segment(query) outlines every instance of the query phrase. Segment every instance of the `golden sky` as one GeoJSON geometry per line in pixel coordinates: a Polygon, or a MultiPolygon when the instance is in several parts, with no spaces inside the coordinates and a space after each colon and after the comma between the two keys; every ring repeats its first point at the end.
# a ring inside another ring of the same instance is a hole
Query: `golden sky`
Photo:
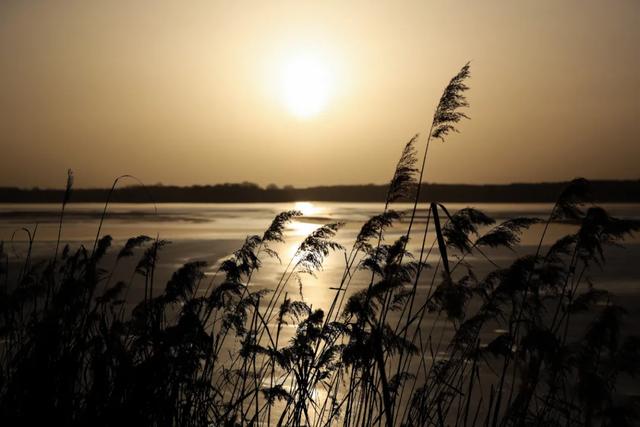
{"type": "Polygon", "coordinates": [[[0,185],[62,187],[69,167],[75,170],[77,186],[108,186],[115,176],[130,172],[146,182],[184,185],[247,181],[297,186],[387,182],[404,143],[416,132],[426,133],[442,88],[467,60],[472,60],[469,120],[460,126],[461,132],[433,145],[425,179],[432,182],[487,183],[563,180],[578,176],[590,178],[640,178],[640,1],[384,1],[288,2],[248,1],[52,1],[0,0],[0,185]]]}

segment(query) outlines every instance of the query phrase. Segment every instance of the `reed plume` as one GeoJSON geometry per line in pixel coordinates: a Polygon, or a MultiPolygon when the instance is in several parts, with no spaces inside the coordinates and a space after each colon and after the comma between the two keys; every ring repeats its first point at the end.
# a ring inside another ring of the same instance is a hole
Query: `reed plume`
{"type": "Polygon", "coordinates": [[[458,132],[456,125],[463,119],[469,118],[461,109],[469,106],[464,93],[469,89],[465,82],[470,76],[470,63],[466,63],[461,69],[450,81],[444,90],[434,114],[430,132],[430,136],[444,141],[446,136],[451,132],[458,132]]]}

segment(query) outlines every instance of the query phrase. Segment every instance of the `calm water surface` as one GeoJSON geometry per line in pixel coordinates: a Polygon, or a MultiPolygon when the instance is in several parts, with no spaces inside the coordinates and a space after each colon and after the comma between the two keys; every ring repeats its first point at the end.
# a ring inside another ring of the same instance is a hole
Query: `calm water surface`
{"type": "MultiPolygon", "coordinates": [[[[110,206],[101,234],[113,236],[115,248],[105,260],[106,267],[115,266],[114,255],[127,238],[142,234],[172,241],[161,253],[156,276],[160,287],[179,266],[188,261],[201,260],[208,262],[207,274],[212,275],[222,259],[239,247],[247,235],[262,234],[277,213],[291,209],[303,211],[304,216],[290,223],[285,234],[286,243],[274,246],[282,260],[282,265],[274,259],[267,259],[258,273],[253,275],[251,285],[257,288],[273,288],[302,239],[321,224],[332,222],[344,223],[335,240],[349,250],[363,222],[383,209],[383,204],[305,202],[268,204],[161,204],[157,206],[142,204],[114,204],[110,206]]],[[[34,257],[51,255],[58,234],[59,204],[0,204],[0,241],[4,241],[12,263],[18,265],[26,254],[28,235],[22,228],[35,235],[34,257]]],[[[636,236],[627,240],[624,247],[611,247],[606,251],[607,263],[604,269],[591,271],[590,279],[597,287],[607,289],[618,295],[618,300],[628,311],[628,330],[635,330],[633,325],[640,321],[640,239],[636,236]]],[[[339,284],[345,265],[345,255],[339,252],[331,255],[324,264],[324,269],[315,276],[302,275],[302,286],[292,280],[285,290],[292,299],[304,299],[315,308],[328,308],[336,293],[331,288],[339,284]]],[[[73,247],[93,244],[103,207],[99,204],[70,204],[67,208],[62,230],[62,241],[73,247]]],[[[450,212],[469,206],[480,209],[499,222],[517,216],[546,218],[553,207],[549,204],[448,204],[450,212]]],[[[505,267],[518,256],[535,253],[543,226],[537,225],[523,235],[521,243],[514,251],[498,250],[485,252],[495,264],[505,267]]],[[[421,207],[408,249],[418,255],[426,221],[426,206],[421,207]]],[[[640,219],[640,204],[604,205],[613,216],[640,219]]],[[[552,224],[544,243],[552,243],[558,238],[576,229],[572,225],[552,224]]],[[[479,277],[493,269],[487,261],[473,256],[465,257],[479,277]]],[[[355,272],[348,293],[363,289],[369,282],[371,273],[355,272]]],[[[426,295],[433,280],[439,277],[433,268],[422,275],[419,287],[421,295],[426,295]]],[[[129,278],[137,263],[135,257],[118,265],[116,275],[129,278]]],[[[129,296],[129,308],[142,299],[143,283],[134,281],[129,296]]],[[[401,222],[387,232],[386,241],[391,242],[405,233],[407,223],[401,222]]],[[[435,333],[442,333],[446,341],[454,334],[450,325],[436,320],[435,333]]],[[[438,264],[435,249],[427,260],[432,267],[438,264]]],[[[427,248],[432,247],[435,237],[430,231],[426,239],[427,248]]],[[[296,331],[294,325],[282,333],[284,340],[296,331]]],[[[640,392],[640,384],[629,384],[630,393],[640,392]]],[[[411,210],[411,204],[394,205],[396,210],[411,210]]],[[[455,252],[449,256],[455,262],[455,252]]],[[[486,336],[482,341],[486,342],[492,337],[486,336]]],[[[433,321],[429,314],[426,321],[433,321]]],[[[483,370],[482,375],[491,375],[483,370]]],[[[498,334],[497,330],[487,334],[498,334]]]]}
{"type": "MultiPolygon", "coordinates": [[[[286,232],[287,244],[278,248],[283,261],[294,253],[299,242],[319,225],[330,222],[341,222],[345,224],[335,239],[349,249],[362,223],[383,210],[383,204],[371,203],[299,202],[295,203],[195,204],[160,204],[155,207],[149,204],[111,204],[100,235],[112,235],[116,247],[131,237],[143,234],[172,241],[170,255],[164,257],[165,264],[178,265],[188,259],[202,259],[213,265],[236,248],[247,235],[262,233],[277,213],[291,209],[301,210],[305,215],[290,224],[286,232]]],[[[35,234],[35,251],[45,253],[57,240],[60,206],[56,204],[0,204],[0,241],[4,241],[8,251],[19,258],[28,239],[23,227],[35,234]]],[[[62,231],[62,242],[75,246],[93,242],[104,205],[90,203],[72,204],[67,205],[62,231]]],[[[479,209],[499,221],[516,216],[523,216],[545,218],[553,207],[549,204],[471,204],[447,204],[450,212],[469,206],[479,209]]],[[[640,204],[613,204],[604,206],[614,216],[640,219],[640,204]]],[[[625,252],[613,247],[611,263],[623,259],[639,261],[635,250],[640,240],[636,237],[628,240],[625,252]]],[[[515,254],[524,254],[538,243],[541,227],[535,226],[523,236],[521,246],[515,254]]],[[[421,206],[410,249],[416,250],[422,238],[426,216],[425,206],[421,206]]],[[[550,242],[572,230],[569,226],[555,224],[544,242],[550,242]]],[[[404,233],[407,223],[400,223],[387,233],[387,241],[391,241],[404,233]]],[[[337,254],[329,258],[325,274],[333,266],[343,267],[344,256],[337,254]]],[[[513,258],[514,253],[495,253],[498,259],[513,258]]],[[[410,204],[397,204],[392,207],[398,210],[410,210],[410,204]]],[[[430,232],[427,239],[429,247],[434,239],[430,232]]]]}
{"type": "MultiPolygon", "coordinates": [[[[346,223],[335,238],[343,247],[350,248],[362,223],[371,216],[381,212],[383,205],[375,203],[297,202],[299,203],[245,204],[158,204],[157,208],[150,204],[110,204],[101,235],[112,235],[115,247],[121,245],[130,237],[143,234],[172,241],[161,257],[160,276],[161,280],[186,261],[197,259],[207,261],[212,271],[218,262],[239,246],[247,235],[262,233],[276,214],[284,210],[295,209],[302,211],[304,216],[290,224],[286,232],[286,244],[276,246],[284,263],[293,256],[300,241],[319,225],[330,222],[346,223]]],[[[25,255],[27,236],[23,227],[35,234],[35,255],[49,252],[57,239],[60,206],[55,204],[0,204],[0,241],[4,241],[8,251],[16,261],[25,255]]],[[[640,278],[633,267],[640,260],[639,239],[635,237],[628,240],[625,249],[613,248],[609,250],[608,264],[603,272],[594,272],[595,276],[606,283],[607,288],[620,292],[640,295],[640,278]]],[[[62,241],[73,246],[93,243],[104,205],[87,203],[67,205],[62,231],[62,241]]],[[[310,276],[304,280],[304,297],[314,300],[314,305],[324,305],[330,297],[327,287],[335,284],[344,266],[344,255],[336,253],[327,260],[324,270],[315,278],[310,276]]],[[[499,221],[516,216],[524,216],[545,218],[551,210],[551,204],[472,204],[447,204],[450,213],[471,205],[499,221]]],[[[499,251],[490,254],[498,265],[505,265],[516,256],[533,252],[539,240],[541,226],[535,226],[523,236],[521,245],[515,252],[499,251]]],[[[256,280],[256,284],[268,287],[270,281],[277,278],[283,267],[273,261],[267,261],[256,280]]],[[[613,204],[604,206],[614,215],[629,218],[640,218],[640,204],[613,204]]],[[[426,217],[426,206],[422,206],[409,249],[418,252],[426,217]]],[[[550,243],[573,229],[569,226],[554,224],[544,242],[550,243]]],[[[386,240],[390,242],[404,233],[407,223],[400,223],[387,233],[386,240]]],[[[398,210],[410,210],[411,204],[400,204],[392,206],[398,210]]],[[[426,245],[431,246],[435,237],[429,232],[426,245]]],[[[361,285],[355,280],[354,289],[361,285]]],[[[298,292],[297,286],[288,291],[298,292]]],[[[479,263],[478,268],[486,267],[479,263]]]]}

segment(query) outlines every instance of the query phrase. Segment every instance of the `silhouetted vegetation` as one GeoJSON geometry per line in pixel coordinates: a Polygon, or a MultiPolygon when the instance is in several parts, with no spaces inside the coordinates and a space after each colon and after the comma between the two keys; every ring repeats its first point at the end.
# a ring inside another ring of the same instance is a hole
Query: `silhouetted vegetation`
{"type": "MultiPolygon", "coordinates": [[[[165,185],[161,186],[154,185],[144,188],[140,186],[130,186],[117,189],[113,192],[112,201],[124,203],[149,203],[151,194],[153,202],[162,203],[233,203],[314,201],[343,202],[384,202],[388,189],[388,185],[342,185],[301,188],[262,188],[255,184],[244,183],[181,187],[165,185]]],[[[422,183],[419,201],[425,203],[434,200],[465,203],[480,202],[511,203],[553,203],[556,197],[568,183],[564,182],[544,183],[482,184],[446,184],[422,183]]],[[[601,203],[614,202],[623,202],[636,203],[640,202],[640,181],[591,181],[593,200],[601,203]]],[[[23,189],[0,187],[0,203],[59,203],[65,190],[45,189],[23,189]]],[[[110,189],[75,189],[72,202],[104,202],[110,189]]],[[[404,198],[399,201],[412,202],[411,198],[404,198]]]]}
{"type": "MultiPolygon", "coordinates": [[[[205,261],[186,262],[163,286],[153,276],[166,241],[145,236],[132,237],[115,255],[116,265],[104,266],[113,239],[98,232],[93,247],[61,248],[50,260],[38,261],[27,255],[18,271],[8,271],[8,254],[0,250],[0,418],[5,425],[258,425],[452,425],[461,426],[554,425],[617,426],[632,425],[638,402],[619,393],[619,383],[640,373],[640,338],[622,333],[623,309],[614,304],[610,293],[587,280],[589,270],[603,266],[606,248],[640,229],[640,222],[610,217],[605,210],[590,203],[587,181],[578,178],[563,188],[547,218],[513,218],[498,224],[487,215],[470,207],[452,213],[425,187],[417,186],[426,162],[416,160],[417,136],[405,146],[386,194],[384,210],[364,223],[351,248],[346,248],[333,241],[342,224],[329,222],[306,237],[266,290],[251,284],[267,257],[278,259],[277,245],[285,239],[286,226],[302,214],[293,210],[279,214],[262,235],[248,236],[240,248],[208,272],[205,261]],[[325,290],[334,296],[329,307],[313,307],[287,293],[288,284],[297,283],[303,294],[305,274],[318,274],[326,258],[334,253],[346,262],[341,278],[325,290]],[[503,266],[490,256],[491,249],[517,247],[521,233],[536,224],[543,230],[536,251],[503,266]],[[558,219],[576,224],[572,232],[547,246],[544,241],[558,219]],[[130,311],[124,307],[131,286],[144,287],[144,298],[130,311]],[[393,210],[394,201],[412,199],[417,202],[408,213],[393,210]],[[130,275],[118,271],[120,261],[138,257],[130,275]],[[390,227],[404,227],[402,236],[394,241],[384,240],[390,227]],[[479,276],[471,259],[481,260],[490,272],[479,276]],[[417,210],[418,193],[431,201],[425,211],[417,210]],[[364,288],[353,289],[357,273],[367,279],[364,288]],[[416,253],[407,252],[410,238],[422,243],[416,253]],[[290,339],[282,339],[288,328],[294,328],[290,339]],[[412,226],[421,220],[425,230],[412,226]]],[[[440,101],[427,142],[446,137],[463,117],[468,65],[450,81],[440,101]]],[[[60,230],[64,222],[64,208],[71,193],[71,174],[60,216],[60,230]]]]}

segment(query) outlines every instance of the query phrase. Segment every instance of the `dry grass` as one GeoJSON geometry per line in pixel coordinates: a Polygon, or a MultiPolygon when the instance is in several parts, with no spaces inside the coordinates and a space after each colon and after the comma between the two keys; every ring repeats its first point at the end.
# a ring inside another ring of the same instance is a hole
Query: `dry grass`
{"type": "MultiPolygon", "coordinates": [[[[280,277],[265,290],[251,284],[266,257],[277,257],[275,242],[283,242],[285,226],[301,214],[292,210],[278,215],[262,236],[249,236],[241,247],[223,262],[213,277],[204,275],[205,262],[188,262],[161,288],[154,278],[158,257],[167,242],[142,236],[130,239],[117,255],[114,267],[105,271],[103,258],[111,248],[111,237],[97,235],[93,250],[65,248],[46,262],[34,262],[28,255],[18,273],[9,274],[6,263],[0,263],[0,417],[4,424],[97,425],[367,425],[505,426],[510,425],[631,425],[637,402],[620,397],[616,388],[620,379],[633,377],[640,367],[640,339],[621,334],[620,321],[625,311],[612,303],[611,295],[585,280],[590,268],[604,264],[604,248],[640,228],[637,222],[613,218],[599,207],[587,205],[586,180],[576,180],[568,185],[549,214],[536,251],[502,267],[487,255],[487,249],[517,247],[521,232],[540,220],[517,217],[499,224],[485,214],[470,208],[453,213],[435,201],[428,206],[425,229],[417,233],[412,227],[419,214],[417,201],[427,156],[417,168],[417,136],[405,146],[392,179],[384,211],[365,223],[351,248],[344,248],[332,240],[341,224],[326,224],[304,239],[293,258],[284,261],[280,277]],[[344,252],[346,263],[340,282],[331,285],[332,303],[322,309],[292,299],[284,290],[304,274],[315,274],[333,252],[344,252]],[[576,223],[576,231],[548,246],[543,242],[548,229],[564,219],[576,223]],[[137,254],[140,258],[130,280],[112,283],[119,261],[137,254]],[[122,307],[133,281],[144,283],[144,298],[129,315],[122,307]],[[404,235],[392,243],[384,239],[387,230],[402,221],[409,224],[404,235]],[[394,200],[413,196],[415,209],[403,214],[391,209],[394,200]],[[472,255],[483,260],[492,271],[478,278],[468,260],[472,255]],[[368,285],[361,291],[350,291],[355,273],[367,271],[368,285]],[[577,315],[590,320],[585,331],[576,331],[572,324],[577,315]],[[282,341],[284,325],[296,325],[292,340],[282,341]],[[410,238],[422,243],[416,254],[406,252],[410,238]],[[485,331],[496,329],[504,331],[487,342],[485,331]],[[437,236],[429,242],[429,231],[437,236]]],[[[447,85],[435,113],[425,148],[433,138],[444,139],[465,116],[468,64],[447,85]]],[[[68,196],[62,204],[60,231],[68,196]]]]}

